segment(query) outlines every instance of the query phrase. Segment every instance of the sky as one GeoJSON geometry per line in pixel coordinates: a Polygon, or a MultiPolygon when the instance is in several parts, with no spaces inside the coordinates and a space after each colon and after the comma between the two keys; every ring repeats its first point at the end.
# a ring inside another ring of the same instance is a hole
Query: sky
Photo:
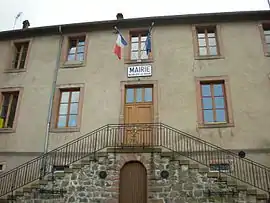
{"type": "Polygon", "coordinates": [[[171,15],[177,15],[195,13],[207,13],[218,12],[237,11],[260,10],[268,10],[269,8],[268,0],[131,0],[53,0],[0,0],[0,31],[15,29],[20,29],[22,26],[22,21],[28,19],[31,27],[35,27],[52,25],[94,21],[105,20],[112,20],[116,19],[116,14],[119,12],[123,13],[124,18],[130,18],[156,16],[171,15]],[[15,17],[19,12],[23,12],[20,18],[15,22],[15,17]]]}

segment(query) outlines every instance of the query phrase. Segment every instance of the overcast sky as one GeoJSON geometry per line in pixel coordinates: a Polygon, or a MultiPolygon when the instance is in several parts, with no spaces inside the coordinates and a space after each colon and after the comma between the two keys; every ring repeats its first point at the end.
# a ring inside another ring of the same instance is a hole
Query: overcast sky
{"type": "Polygon", "coordinates": [[[171,15],[194,13],[222,12],[229,11],[258,10],[265,10],[269,9],[268,0],[131,0],[53,0],[0,0],[0,31],[13,29],[14,21],[15,17],[19,12],[23,12],[22,16],[18,20],[16,24],[16,28],[21,28],[21,24],[23,20],[28,19],[32,27],[60,24],[104,20],[110,20],[115,19],[116,13],[122,12],[125,18],[144,17],[150,16],[171,15]]]}

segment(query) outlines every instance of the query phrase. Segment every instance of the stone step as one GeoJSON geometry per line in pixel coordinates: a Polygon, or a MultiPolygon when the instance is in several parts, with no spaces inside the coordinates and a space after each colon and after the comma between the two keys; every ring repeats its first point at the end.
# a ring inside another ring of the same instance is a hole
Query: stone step
{"type": "Polygon", "coordinates": [[[23,190],[24,193],[31,193],[32,192],[32,188],[28,187],[24,187],[23,190]]]}
{"type": "Polygon", "coordinates": [[[256,195],[256,199],[259,200],[267,200],[268,199],[267,194],[261,193],[260,193],[256,195]]]}
{"type": "Polygon", "coordinates": [[[180,160],[179,163],[179,165],[189,165],[190,163],[190,161],[188,160],[180,160]]]}
{"type": "Polygon", "coordinates": [[[247,195],[257,195],[257,190],[255,189],[247,189],[247,195]]]}
{"type": "Polygon", "coordinates": [[[22,191],[16,191],[15,194],[15,196],[24,196],[24,192],[22,191]]]}
{"type": "Polygon", "coordinates": [[[207,173],[207,177],[210,178],[218,178],[219,176],[219,172],[211,172],[211,171],[207,173]]]}
{"type": "Polygon", "coordinates": [[[66,174],[70,173],[73,173],[74,172],[73,168],[64,168],[64,173],[68,173],[66,174]]]}
{"type": "Polygon", "coordinates": [[[199,169],[199,164],[189,164],[189,169],[199,169]]]}
{"type": "Polygon", "coordinates": [[[72,169],[81,169],[83,166],[80,164],[72,164],[71,168],[72,166],[72,169]]]}
{"type": "Polygon", "coordinates": [[[247,191],[248,187],[245,185],[237,185],[236,188],[238,191],[247,191]]]}
{"type": "Polygon", "coordinates": [[[199,168],[199,173],[208,173],[209,172],[209,168],[199,168]]]}

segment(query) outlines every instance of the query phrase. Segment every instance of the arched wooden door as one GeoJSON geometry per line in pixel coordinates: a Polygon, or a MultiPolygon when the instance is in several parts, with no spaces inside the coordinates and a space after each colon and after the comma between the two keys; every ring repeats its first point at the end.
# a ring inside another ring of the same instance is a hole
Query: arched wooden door
{"type": "Polygon", "coordinates": [[[120,190],[119,203],[147,203],[147,173],[145,167],[139,162],[127,162],[122,168],[120,172],[120,190]]]}

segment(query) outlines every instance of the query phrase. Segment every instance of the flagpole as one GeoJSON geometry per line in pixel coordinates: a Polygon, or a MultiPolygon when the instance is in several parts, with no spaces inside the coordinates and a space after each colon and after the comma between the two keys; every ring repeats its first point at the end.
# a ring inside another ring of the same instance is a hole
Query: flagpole
{"type": "Polygon", "coordinates": [[[270,8],[270,0],[266,0],[268,1],[269,10],[270,8]]]}
{"type": "Polygon", "coordinates": [[[16,16],[14,21],[13,28],[14,30],[17,20],[20,18],[18,17],[22,17],[20,16],[24,13],[23,12],[19,12],[16,16]]]}

